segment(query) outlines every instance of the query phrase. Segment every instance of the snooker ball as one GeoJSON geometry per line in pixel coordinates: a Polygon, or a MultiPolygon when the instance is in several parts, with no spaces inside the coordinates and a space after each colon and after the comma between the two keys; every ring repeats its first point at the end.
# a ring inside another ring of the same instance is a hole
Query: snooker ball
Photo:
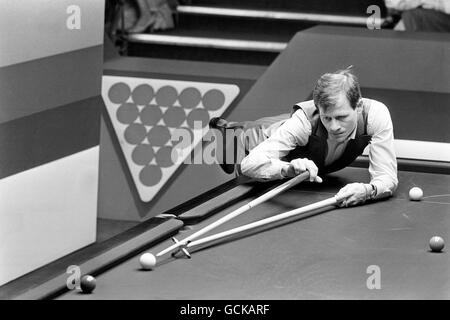
{"type": "Polygon", "coordinates": [[[142,268],[142,269],[146,270],[150,270],[154,268],[156,264],[156,259],[154,255],[150,253],[145,253],[141,255],[139,261],[142,268]]]}
{"type": "Polygon", "coordinates": [[[80,285],[81,289],[83,293],[90,293],[95,289],[96,285],[96,280],[93,276],[89,275],[85,275],[81,278],[80,285]]]}
{"type": "Polygon", "coordinates": [[[420,201],[422,199],[423,195],[423,190],[418,187],[412,187],[409,192],[409,196],[410,200],[416,201],[420,201]]]}
{"type": "Polygon", "coordinates": [[[435,252],[441,252],[445,245],[443,238],[442,238],[438,236],[434,236],[430,239],[429,244],[429,245],[432,251],[435,252]]]}

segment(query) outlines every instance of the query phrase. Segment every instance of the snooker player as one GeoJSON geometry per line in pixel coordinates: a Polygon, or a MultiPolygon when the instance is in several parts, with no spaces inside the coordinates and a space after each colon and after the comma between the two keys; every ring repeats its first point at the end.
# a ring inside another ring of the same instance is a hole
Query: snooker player
{"type": "Polygon", "coordinates": [[[351,164],[369,144],[369,163],[370,183],[358,182],[348,184],[338,191],[337,197],[341,200],[340,206],[350,206],[362,204],[369,200],[390,197],[398,186],[396,157],[394,147],[393,126],[388,108],[382,102],[362,97],[358,80],[349,68],[325,74],[318,80],[313,92],[313,100],[297,103],[290,114],[263,118],[258,120],[239,123],[229,123],[219,117],[211,120],[210,127],[219,131],[225,140],[227,130],[242,130],[234,153],[245,155],[241,161],[235,156],[233,164],[221,163],[221,167],[228,173],[241,174],[262,181],[289,178],[309,170],[311,181],[321,182],[320,175],[337,171],[351,164]],[[243,153],[238,152],[243,148],[243,153]]]}

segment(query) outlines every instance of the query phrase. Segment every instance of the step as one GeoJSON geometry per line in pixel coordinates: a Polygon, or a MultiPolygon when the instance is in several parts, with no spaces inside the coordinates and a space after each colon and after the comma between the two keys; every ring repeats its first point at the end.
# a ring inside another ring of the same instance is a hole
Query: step
{"type": "Polygon", "coordinates": [[[178,14],[189,14],[202,16],[221,17],[247,18],[260,19],[280,20],[289,21],[297,21],[317,23],[322,23],[341,24],[362,26],[366,25],[367,15],[365,12],[359,16],[323,13],[303,12],[276,11],[274,10],[259,10],[244,8],[221,7],[207,6],[193,6],[181,5],[177,7],[178,14]]]}
{"type": "Polygon", "coordinates": [[[118,75],[124,73],[138,73],[144,70],[151,70],[151,73],[174,79],[184,80],[191,77],[218,78],[230,78],[246,80],[253,82],[257,81],[266,70],[266,67],[250,65],[201,62],[196,62],[181,60],[156,59],[152,58],[118,57],[105,62],[103,66],[104,74],[111,75],[118,75]]]}
{"type": "Polygon", "coordinates": [[[324,13],[361,16],[365,15],[368,7],[372,5],[376,5],[380,7],[383,16],[387,12],[383,0],[311,0],[307,1],[303,0],[244,0],[190,0],[182,2],[191,6],[218,7],[237,8],[248,8],[272,11],[301,12],[320,13],[324,13]]]}
{"type": "Polygon", "coordinates": [[[237,39],[232,36],[239,36],[239,34],[227,33],[215,34],[217,37],[209,36],[207,33],[194,31],[190,32],[183,31],[176,34],[135,34],[127,36],[128,41],[136,43],[168,45],[183,47],[185,46],[207,48],[253,51],[282,52],[286,48],[287,42],[283,41],[284,42],[249,40],[237,39]]]}

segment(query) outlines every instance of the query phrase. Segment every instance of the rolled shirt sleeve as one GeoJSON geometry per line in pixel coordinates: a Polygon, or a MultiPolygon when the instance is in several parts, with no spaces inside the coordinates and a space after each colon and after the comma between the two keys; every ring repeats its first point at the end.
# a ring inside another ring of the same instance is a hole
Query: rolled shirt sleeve
{"type": "Polygon", "coordinates": [[[289,118],[268,138],[253,149],[241,162],[241,172],[245,175],[255,179],[267,181],[285,178],[281,172],[283,168],[289,165],[289,163],[281,159],[297,146],[303,146],[307,144],[311,131],[311,125],[303,110],[299,109],[289,118]]]}
{"type": "Polygon", "coordinates": [[[450,14],[450,0],[441,0],[443,12],[447,13],[445,14],[450,14]]]}
{"type": "Polygon", "coordinates": [[[450,14],[450,0],[421,0],[425,2],[424,5],[424,6],[428,5],[435,10],[443,12],[447,14],[450,14]]]}
{"type": "Polygon", "coordinates": [[[372,105],[368,114],[368,120],[367,133],[372,136],[371,143],[369,147],[369,171],[371,179],[371,183],[376,186],[377,190],[375,197],[377,199],[391,196],[398,186],[397,169],[397,163],[394,145],[394,138],[392,122],[388,108],[382,103],[372,99],[372,105]]]}
{"type": "Polygon", "coordinates": [[[446,14],[450,14],[450,0],[385,0],[385,4],[387,8],[393,9],[401,11],[409,10],[417,8],[422,6],[446,13],[446,14]]]}
{"type": "Polygon", "coordinates": [[[422,0],[385,0],[385,4],[387,8],[403,11],[413,9],[418,7],[422,4],[422,0]]]}

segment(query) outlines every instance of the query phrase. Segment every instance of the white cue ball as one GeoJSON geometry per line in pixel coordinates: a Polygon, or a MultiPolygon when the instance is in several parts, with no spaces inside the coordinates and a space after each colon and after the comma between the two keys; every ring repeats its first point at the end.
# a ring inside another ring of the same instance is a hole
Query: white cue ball
{"type": "Polygon", "coordinates": [[[441,252],[445,245],[444,239],[438,236],[434,236],[430,239],[429,244],[429,245],[432,251],[435,252],[441,252]]]}
{"type": "Polygon", "coordinates": [[[409,196],[410,200],[417,201],[421,200],[423,196],[423,192],[421,188],[417,187],[412,187],[409,192],[409,196]]]}
{"type": "Polygon", "coordinates": [[[150,270],[154,268],[156,264],[156,259],[154,255],[150,253],[145,253],[141,255],[139,261],[142,268],[142,269],[146,270],[150,270]]]}

